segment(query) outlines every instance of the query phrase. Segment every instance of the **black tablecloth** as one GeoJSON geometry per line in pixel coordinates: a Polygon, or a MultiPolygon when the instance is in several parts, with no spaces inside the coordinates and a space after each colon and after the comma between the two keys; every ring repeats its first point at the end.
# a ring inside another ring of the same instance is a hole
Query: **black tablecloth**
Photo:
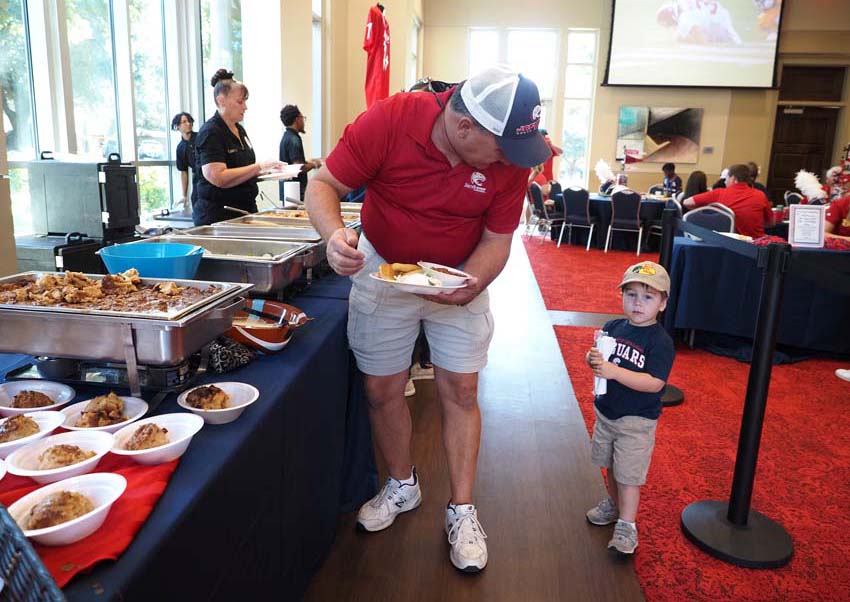
{"type": "MultiPolygon", "coordinates": [[[[158,504],[118,562],[98,565],[91,575],[77,577],[64,590],[69,599],[194,600],[299,599],[333,542],[339,511],[352,509],[375,494],[377,479],[361,380],[353,366],[346,338],[347,300],[300,296],[292,301],[314,319],[296,332],[293,342],[279,355],[261,357],[240,370],[223,375],[205,375],[203,382],[234,380],[254,384],[261,392],[260,398],[232,424],[206,426],[195,436],[158,504]]],[[[181,411],[172,395],[160,404],[154,414],[181,411]]]]}
{"type": "MultiPolygon", "coordinates": [[[[716,246],[683,238],[677,238],[674,243],[671,271],[671,291],[664,318],[666,328],[671,332],[675,329],[693,329],[753,339],[763,274],[753,260],[716,246]]],[[[850,353],[850,305],[847,298],[819,287],[809,280],[802,277],[792,271],[786,276],[777,343],[800,349],[838,353],[850,353]]],[[[842,253],[837,251],[815,250],[798,251],[814,257],[842,253]]],[[[850,253],[843,253],[847,256],[846,273],[850,274],[850,253]]]]}
{"type": "MultiPolygon", "coordinates": [[[[599,222],[594,230],[594,239],[592,246],[604,249],[607,230],[611,220],[611,197],[596,194],[590,194],[590,208],[591,216],[599,217],[599,222]]],[[[644,199],[640,208],[640,218],[647,223],[660,219],[666,202],[662,201],[644,199]]],[[[612,235],[611,249],[635,249],[637,242],[637,233],[614,231],[612,235]]],[[[572,244],[586,245],[589,228],[573,228],[572,244]]],[[[551,236],[553,240],[557,241],[560,234],[560,225],[551,228],[551,236]]],[[[645,245],[649,240],[650,236],[649,227],[644,229],[643,240],[645,245]]],[[[567,242],[567,233],[565,233],[562,244],[567,242]]]]}

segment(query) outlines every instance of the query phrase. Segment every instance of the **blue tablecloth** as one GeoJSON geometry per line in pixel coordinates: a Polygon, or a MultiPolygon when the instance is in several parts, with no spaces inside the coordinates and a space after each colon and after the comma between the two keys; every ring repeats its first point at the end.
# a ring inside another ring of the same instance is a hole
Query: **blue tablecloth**
{"type": "MultiPolygon", "coordinates": [[[[218,426],[206,425],[194,438],[158,504],[122,557],[115,563],[102,563],[89,575],[75,578],[64,590],[70,600],[165,600],[299,599],[314,571],[319,567],[334,539],[339,511],[354,508],[373,495],[378,485],[361,380],[353,366],[345,334],[348,302],[343,299],[299,296],[292,302],[315,319],[297,331],[291,345],[279,355],[261,357],[240,370],[223,375],[205,375],[203,382],[234,380],[254,384],[262,396],[233,423],[218,426]]],[[[161,403],[154,414],[181,411],[173,395],[161,403]]],[[[81,399],[94,393],[78,387],[81,399]]]]}
{"type": "MultiPolygon", "coordinates": [[[[599,223],[594,230],[594,239],[592,246],[604,249],[607,230],[611,220],[611,197],[592,193],[590,197],[590,214],[599,218],[599,223]]],[[[646,222],[651,222],[655,220],[660,220],[666,201],[644,199],[640,208],[640,218],[646,222]]],[[[612,235],[611,249],[634,249],[637,243],[637,233],[614,231],[612,235]]],[[[589,228],[573,228],[572,244],[586,245],[589,228]]],[[[551,238],[557,241],[560,234],[560,225],[551,229],[551,238]]],[[[645,228],[643,238],[646,244],[649,240],[649,229],[645,228]]],[[[565,233],[562,243],[567,242],[567,233],[565,233]]]]}
{"type": "MultiPolygon", "coordinates": [[[[671,292],[664,318],[666,329],[692,329],[752,339],[755,329],[763,272],[756,265],[754,260],[713,245],[678,237],[674,243],[671,267],[671,292]]],[[[839,353],[850,353],[850,305],[847,298],[833,292],[819,288],[816,284],[792,272],[786,276],[777,343],[799,349],[839,353]]],[[[802,251],[813,257],[843,252],[819,250],[802,251]]],[[[850,253],[844,253],[847,258],[845,273],[850,274],[850,253]]]]}

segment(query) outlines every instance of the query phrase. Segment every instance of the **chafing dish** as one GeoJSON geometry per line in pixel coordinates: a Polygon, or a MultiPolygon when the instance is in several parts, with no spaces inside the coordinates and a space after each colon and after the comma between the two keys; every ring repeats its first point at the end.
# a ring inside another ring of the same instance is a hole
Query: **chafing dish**
{"type": "Polygon", "coordinates": [[[326,257],[326,245],[317,231],[309,228],[242,226],[222,223],[188,229],[176,235],[181,236],[192,236],[267,240],[309,243],[303,259],[305,269],[313,268],[320,264],[326,257]]]}
{"type": "MultiPolygon", "coordinates": [[[[308,217],[294,217],[288,214],[272,213],[265,214],[255,214],[243,216],[220,222],[217,224],[226,225],[231,225],[261,227],[285,227],[314,228],[308,217]]],[[[360,218],[359,213],[342,213],[342,218],[347,227],[356,228],[360,227],[360,218]]]]}
{"type": "MultiPolygon", "coordinates": [[[[223,282],[144,278],[141,283],[148,285],[164,282],[174,282],[181,286],[204,288],[215,285],[220,291],[172,314],[91,310],[62,307],[40,307],[24,305],[0,304],[0,352],[17,353],[125,363],[129,365],[174,365],[183,361],[206,344],[230,328],[233,316],[243,304],[242,294],[253,285],[223,282]]],[[[28,272],[1,278],[0,283],[39,277],[45,273],[28,272]]],[[[102,279],[104,275],[87,275],[93,279],[102,279]]]]}
{"type": "Polygon", "coordinates": [[[146,239],[131,244],[142,244],[154,242],[180,242],[199,246],[206,249],[195,277],[210,280],[233,282],[250,282],[253,286],[253,293],[267,293],[281,290],[300,276],[304,266],[304,260],[311,248],[311,244],[285,241],[210,237],[185,235],[170,235],[146,239]]]}

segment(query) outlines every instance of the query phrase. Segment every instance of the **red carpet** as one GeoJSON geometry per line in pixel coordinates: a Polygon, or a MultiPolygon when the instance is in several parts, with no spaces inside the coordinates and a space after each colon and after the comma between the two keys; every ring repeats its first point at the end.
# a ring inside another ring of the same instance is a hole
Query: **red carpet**
{"type": "MultiPolygon", "coordinates": [[[[647,484],[643,489],[639,518],[640,546],[633,560],[648,602],[702,601],[755,602],[781,601],[814,602],[847,600],[850,589],[850,516],[847,501],[850,466],[850,433],[846,418],[850,384],[836,378],[832,372],[841,365],[835,361],[813,360],[774,367],[751,507],[780,522],[794,539],[794,557],[786,567],[774,570],[742,569],[712,558],[686,540],[679,526],[681,511],[691,502],[709,499],[728,500],[749,365],[679,345],[670,381],[684,390],[687,399],[682,406],[665,409],[659,423],[656,446],[647,484]]],[[[634,261],[634,254],[592,252],[534,241],[525,244],[548,309],[618,313],[622,307],[614,290],[625,268],[634,261]]],[[[582,359],[592,340],[593,328],[554,327],[589,432],[593,422],[592,375],[582,359]]]]}
{"type": "Polygon", "coordinates": [[[545,240],[541,245],[539,235],[525,240],[525,245],[536,279],[541,285],[541,290],[547,309],[569,311],[613,313],[622,313],[622,304],[616,290],[626,268],[643,259],[657,261],[658,253],[642,253],[639,257],[633,252],[610,250],[607,254],[597,248],[586,252],[583,246],[561,244],[560,249],[552,240],[545,240]]]}

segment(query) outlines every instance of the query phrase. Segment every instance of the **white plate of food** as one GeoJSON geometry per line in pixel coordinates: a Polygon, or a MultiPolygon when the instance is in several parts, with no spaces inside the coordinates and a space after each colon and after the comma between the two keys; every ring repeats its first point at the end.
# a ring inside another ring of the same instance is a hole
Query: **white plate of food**
{"type": "Polygon", "coordinates": [[[457,286],[466,285],[466,281],[473,277],[470,274],[449,266],[429,262],[421,261],[417,263],[423,269],[425,274],[439,280],[445,286],[457,286]]]}
{"type": "Polygon", "coordinates": [[[194,435],[203,427],[204,421],[200,415],[183,413],[172,413],[147,418],[129,425],[116,432],[112,453],[129,457],[138,463],[148,465],[160,464],[179,458],[187,449],[194,435]]]}
{"type": "Polygon", "coordinates": [[[113,503],[124,493],[127,483],[122,475],[111,473],[94,473],[70,478],[44,486],[19,499],[9,507],[9,513],[23,531],[25,536],[42,545],[53,546],[66,545],[80,540],[95,532],[103,524],[113,503]]]}
{"type": "Polygon", "coordinates": [[[267,181],[284,180],[296,178],[300,173],[304,164],[287,164],[281,169],[272,171],[258,176],[259,180],[267,181]]]}
{"type": "Polygon", "coordinates": [[[31,478],[42,485],[89,473],[94,470],[99,462],[113,446],[113,434],[100,431],[90,432],[82,431],[71,431],[48,437],[23,446],[9,455],[6,460],[8,473],[31,478]]]}
{"type": "Polygon", "coordinates": [[[148,405],[143,399],[127,396],[118,396],[112,392],[69,406],[61,411],[65,418],[62,427],[69,430],[93,430],[114,433],[129,424],[141,418],[148,410],[148,405]]]}
{"type": "Polygon", "coordinates": [[[38,411],[55,410],[73,400],[76,394],[73,388],[67,385],[50,381],[34,380],[22,380],[0,383],[0,416],[10,416],[38,411]]]}
{"type": "Polygon", "coordinates": [[[21,447],[43,438],[50,434],[64,422],[65,416],[59,411],[40,411],[8,417],[0,421],[0,458],[4,459],[10,454],[21,447]]]}
{"type": "Polygon", "coordinates": [[[429,275],[421,266],[413,264],[394,263],[381,265],[378,272],[368,274],[372,279],[402,291],[417,294],[446,294],[458,289],[465,288],[467,284],[453,285],[448,285],[434,275],[429,275]]]}
{"type": "Polygon", "coordinates": [[[259,391],[251,385],[238,382],[217,382],[199,386],[181,393],[177,399],[178,405],[202,417],[207,424],[225,424],[236,420],[248,405],[252,404],[259,396],[259,391]]]}

